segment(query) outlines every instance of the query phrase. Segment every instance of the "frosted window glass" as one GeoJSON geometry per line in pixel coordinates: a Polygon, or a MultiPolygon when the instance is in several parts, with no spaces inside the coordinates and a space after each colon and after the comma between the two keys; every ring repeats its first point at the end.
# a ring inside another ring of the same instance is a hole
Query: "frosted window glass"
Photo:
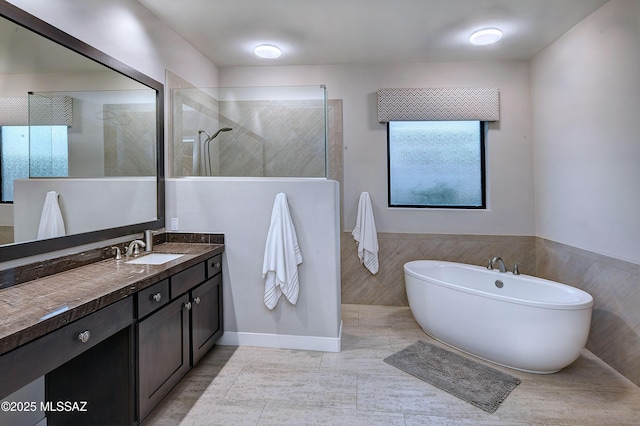
{"type": "Polygon", "coordinates": [[[68,149],[67,126],[2,126],[0,135],[1,173],[1,202],[12,202],[14,198],[14,179],[26,179],[30,177],[53,177],[68,176],[68,149]]]}
{"type": "Polygon", "coordinates": [[[13,202],[13,183],[14,179],[24,179],[29,177],[29,153],[28,130],[27,126],[5,126],[1,128],[2,132],[1,137],[1,146],[2,150],[1,155],[2,179],[2,202],[13,202]]]}
{"type": "Polygon", "coordinates": [[[483,153],[481,131],[481,123],[477,121],[398,121],[389,123],[389,206],[428,207],[455,207],[484,208],[483,167],[483,153]]]}

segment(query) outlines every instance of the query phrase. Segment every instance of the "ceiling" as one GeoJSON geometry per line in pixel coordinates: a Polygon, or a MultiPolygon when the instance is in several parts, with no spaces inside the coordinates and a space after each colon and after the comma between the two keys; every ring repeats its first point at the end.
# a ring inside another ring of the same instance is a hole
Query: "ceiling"
{"type": "Polygon", "coordinates": [[[182,0],[137,0],[219,67],[267,65],[375,64],[414,62],[527,60],[604,4],[606,0],[182,0]],[[484,27],[498,27],[504,32],[503,39],[494,45],[473,47],[467,40],[473,30],[484,27]],[[255,46],[261,43],[275,44],[283,50],[281,58],[269,60],[256,58],[252,53],[255,46]]]}

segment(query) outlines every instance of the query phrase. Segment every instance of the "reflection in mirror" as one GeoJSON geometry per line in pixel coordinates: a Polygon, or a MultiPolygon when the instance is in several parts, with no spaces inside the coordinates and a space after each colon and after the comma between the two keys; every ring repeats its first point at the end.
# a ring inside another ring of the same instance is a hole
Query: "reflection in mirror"
{"type": "Polygon", "coordinates": [[[155,92],[149,88],[123,91],[39,92],[29,94],[29,177],[46,177],[57,176],[80,177],[131,176],[156,176],[156,129],[155,92]],[[57,164],[57,173],[50,169],[57,164]]]}
{"type": "Polygon", "coordinates": [[[142,231],[147,228],[160,228],[164,226],[163,213],[162,109],[163,85],[58,30],[4,1],[0,1],[0,108],[0,262],[142,231]],[[55,192],[65,227],[64,238],[35,242],[41,219],[44,215],[45,200],[49,192],[55,192]]]}

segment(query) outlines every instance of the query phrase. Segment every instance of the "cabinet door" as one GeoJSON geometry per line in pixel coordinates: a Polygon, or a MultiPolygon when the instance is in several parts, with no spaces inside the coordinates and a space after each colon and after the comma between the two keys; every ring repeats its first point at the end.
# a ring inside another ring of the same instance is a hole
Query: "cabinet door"
{"type": "Polygon", "coordinates": [[[222,275],[219,274],[191,291],[192,309],[192,362],[194,366],[200,359],[213,345],[223,332],[222,323],[222,311],[221,307],[222,297],[222,275]]]}
{"type": "Polygon", "coordinates": [[[139,396],[139,421],[143,420],[168,392],[176,385],[189,369],[189,310],[185,305],[189,302],[188,295],[183,295],[138,324],[138,374],[139,396]]]}

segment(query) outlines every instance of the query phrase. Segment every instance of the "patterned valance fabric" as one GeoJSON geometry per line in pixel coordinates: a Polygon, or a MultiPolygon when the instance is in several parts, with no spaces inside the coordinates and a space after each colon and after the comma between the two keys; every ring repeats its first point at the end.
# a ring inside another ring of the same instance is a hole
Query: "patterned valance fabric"
{"type": "Polygon", "coordinates": [[[72,126],[72,109],[73,99],[69,96],[37,96],[31,96],[31,100],[26,96],[0,97],[0,126],[54,125],[61,125],[72,126]]]}
{"type": "Polygon", "coordinates": [[[383,88],[378,90],[378,121],[382,123],[392,121],[443,121],[458,120],[499,121],[499,92],[497,88],[383,88]]]}

